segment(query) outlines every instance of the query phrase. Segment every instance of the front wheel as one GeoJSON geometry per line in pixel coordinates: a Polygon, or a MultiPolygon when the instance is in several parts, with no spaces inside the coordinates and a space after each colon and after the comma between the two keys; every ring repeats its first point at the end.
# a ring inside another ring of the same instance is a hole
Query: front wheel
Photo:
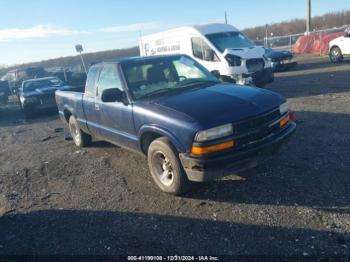
{"type": "Polygon", "coordinates": [[[149,147],[148,154],[148,163],[151,174],[153,179],[159,188],[163,191],[170,194],[176,195],[180,195],[186,192],[189,188],[190,184],[184,171],[178,156],[177,151],[171,144],[168,139],[162,137],[153,141],[149,147]]]}
{"type": "Polygon", "coordinates": [[[343,56],[340,48],[338,47],[333,47],[330,51],[330,52],[329,56],[332,63],[338,63],[343,61],[343,56]]]}
{"type": "Polygon", "coordinates": [[[75,144],[79,147],[84,147],[88,146],[91,142],[92,139],[91,136],[85,133],[81,130],[80,129],[77,121],[75,117],[74,116],[70,116],[69,121],[69,130],[75,144]]]}

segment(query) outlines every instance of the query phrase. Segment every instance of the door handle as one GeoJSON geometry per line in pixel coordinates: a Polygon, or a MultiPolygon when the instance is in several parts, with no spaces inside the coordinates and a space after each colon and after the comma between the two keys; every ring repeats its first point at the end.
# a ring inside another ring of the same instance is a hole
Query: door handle
{"type": "Polygon", "coordinates": [[[99,104],[95,104],[95,110],[98,111],[100,110],[99,104]]]}

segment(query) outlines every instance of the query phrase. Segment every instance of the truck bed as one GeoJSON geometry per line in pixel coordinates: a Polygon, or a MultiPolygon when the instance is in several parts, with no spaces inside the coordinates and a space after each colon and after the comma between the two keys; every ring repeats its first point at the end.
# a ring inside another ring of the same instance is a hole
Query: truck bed
{"type": "Polygon", "coordinates": [[[67,112],[69,112],[76,117],[79,122],[85,125],[86,125],[86,119],[83,107],[83,101],[84,93],[80,92],[66,91],[61,91],[57,90],[55,94],[56,103],[58,108],[59,113],[61,118],[68,120],[67,117],[67,112]]]}

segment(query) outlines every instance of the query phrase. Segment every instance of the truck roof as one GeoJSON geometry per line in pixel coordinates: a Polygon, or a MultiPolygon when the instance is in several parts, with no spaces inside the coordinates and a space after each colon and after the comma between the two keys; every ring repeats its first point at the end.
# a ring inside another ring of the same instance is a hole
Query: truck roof
{"type": "Polygon", "coordinates": [[[163,58],[172,57],[182,56],[186,56],[188,55],[178,54],[170,54],[168,55],[162,55],[146,56],[142,56],[126,57],[115,59],[102,61],[94,64],[94,65],[91,66],[95,66],[105,64],[122,63],[130,61],[146,61],[160,58],[165,57],[163,58]]]}
{"type": "Polygon", "coordinates": [[[49,76],[51,77],[36,78],[23,81],[24,82],[33,82],[52,79],[57,79],[57,77],[55,76],[49,76]]]}
{"type": "Polygon", "coordinates": [[[205,35],[207,34],[225,32],[235,31],[239,31],[237,28],[229,24],[219,23],[210,23],[212,24],[197,25],[192,27],[194,28],[201,33],[205,35]]]}
{"type": "Polygon", "coordinates": [[[204,35],[208,34],[226,32],[230,32],[235,31],[235,32],[239,31],[237,28],[229,24],[219,23],[213,23],[209,24],[197,25],[189,26],[185,26],[179,27],[164,31],[148,35],[146,35],[140,38],[149,37],[158,37],[162,38],[163,35],[175,34],[181,32],[196,33],[200,32],[199,33],[204,35]]]}

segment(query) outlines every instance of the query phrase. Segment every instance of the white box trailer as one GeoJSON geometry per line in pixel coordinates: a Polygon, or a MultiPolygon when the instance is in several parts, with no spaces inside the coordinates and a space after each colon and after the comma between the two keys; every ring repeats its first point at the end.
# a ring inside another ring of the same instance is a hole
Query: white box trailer
{"type": "Polygon", "coordinates": [[[233,82],[239,84],[253,84],[257,86],[262,86],[273,81],[274,77],[270,63],[264,55],[265,51],[263,47],[257,46],[235,27],[227,24],[207,24],[205,25],[181,27],[166,31],[144,36],[139,39],[140,56],[145,56],[167,54],[185,54],[190,56],[200,63],[210,71],[220,76],[221,80],[233,82]]]}

